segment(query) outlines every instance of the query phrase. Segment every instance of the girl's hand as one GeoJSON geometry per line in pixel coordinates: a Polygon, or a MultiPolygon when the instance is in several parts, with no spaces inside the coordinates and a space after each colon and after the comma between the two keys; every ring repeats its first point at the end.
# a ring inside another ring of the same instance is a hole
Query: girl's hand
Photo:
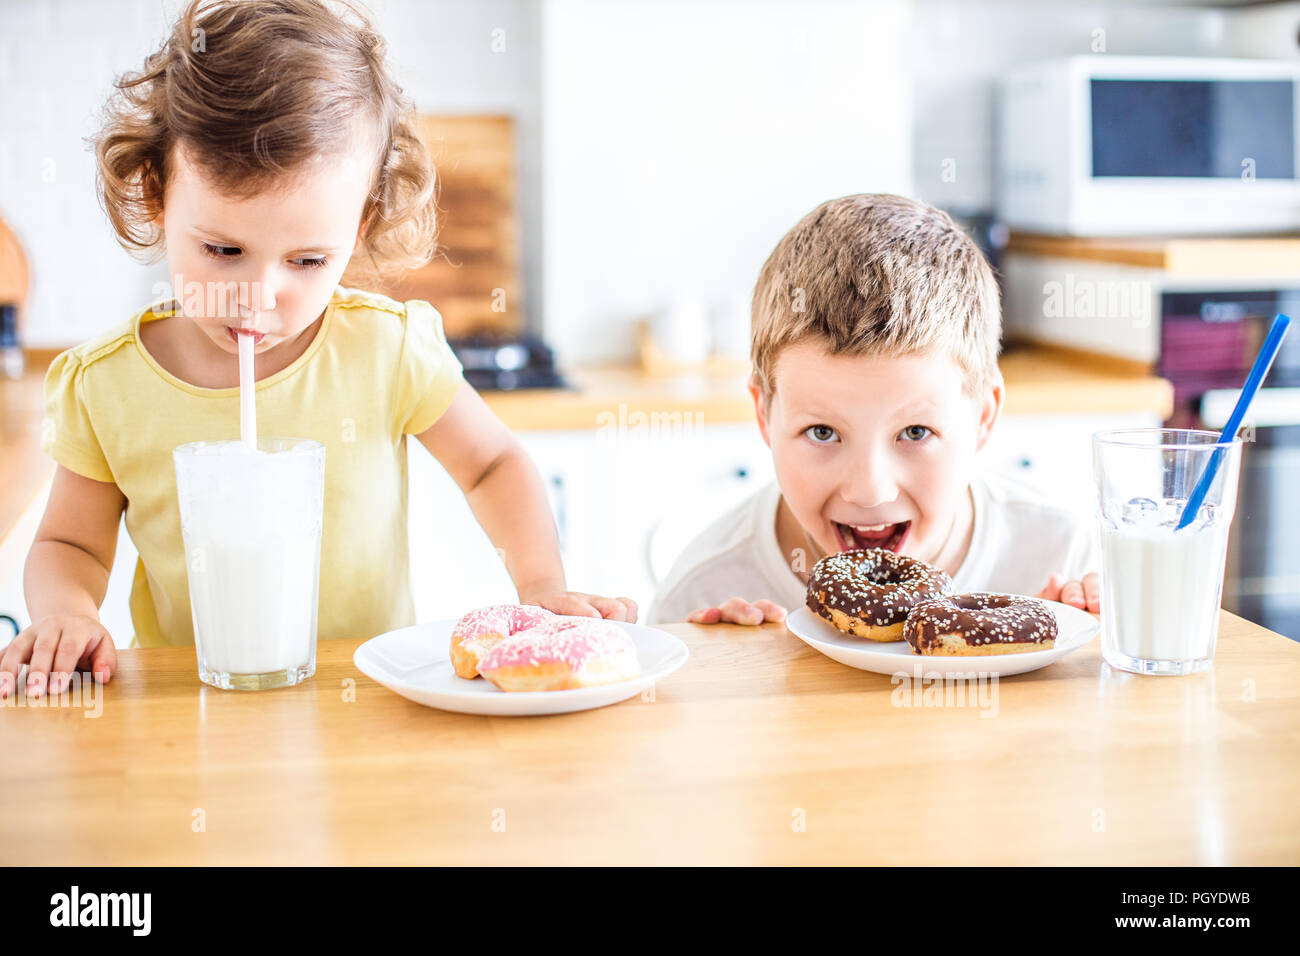
{"type": "Polygon", "coordinates": [[[1061,602],[1087,611],[1093,614],[1100,614],[1100,598],[1099,575],[1096,571],[1084,575],[1082,581],[1066,581],[1062,575],[1053,572],[1048,583],[1035,597],[1061,602]]]}
{"type": "Polygon", "coordinates": [[[9,696],[15,692],[18,673],[24,663],[28,664],[26,696],[39,697],[48,690],[50,694],[60,694],[67,688],[73,670],[88,669],[102,683],[109,681],[117,666],[116,652],[111,636],[97,618],[74,615],[51,615],[23,630],[0,653],[0,698],[9,696]]]}
{"type": "Polygon", "coordinates": [[[780,622],[786,618],[786,609],[768,600],[749,602],[738,596],[727,601],[720,606],[697,609],[687,616],[687,622],[702,624],[726,623],[752,626],[770,622],[780,622]]]}
{"type": "Polygon", "coordinates": [[[568,591],[553,591],[534,595],[520,595],[521,603],[541,606],[557,614],[574,616],[597,617],[618,621],[635,622],[637,617],[637,606],[635,601],[627,597],[608,598],[590,594],[568,591]]]}

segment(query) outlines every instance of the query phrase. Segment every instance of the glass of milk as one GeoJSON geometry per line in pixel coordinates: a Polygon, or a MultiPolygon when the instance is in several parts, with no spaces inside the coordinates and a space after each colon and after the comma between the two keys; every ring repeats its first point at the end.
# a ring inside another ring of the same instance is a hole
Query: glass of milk
{"type": "Polygon", "coordinates": [[[1178,675],[1200,672],[1211,666],[1215,649],[1230,525],[1235,508],[1241,451],[1240,439],[1220,443],[1218,432],[1175,429],[1131,429],[1096,433],[1093,437],[1093,462],[1098,493],[1102,558],[1101,633],[1103,657],[1113,667],[1141,674],[1178,675]],[[1193,523],[1182,530],[1174,530],[1186,502],[1216,451],[1220,459],[1216,474],[1193,523]]]}
{"type": "Polygon", "coordinates": [[[295,685],[315,672],[320,544],[322,530],[325,447],[309,439],[260,439],[256,450],[241,441],[203,441],[178,446],[173,453],[199,675],[203,682],[220,688],[255,690],[295,685]]]}

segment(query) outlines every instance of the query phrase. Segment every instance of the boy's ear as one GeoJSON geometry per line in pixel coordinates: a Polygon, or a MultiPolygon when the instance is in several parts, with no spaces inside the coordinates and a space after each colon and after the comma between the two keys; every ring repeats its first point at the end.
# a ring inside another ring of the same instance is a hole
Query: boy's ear
{"type": "Polygon", "coordinates": [[[767,409],[763,397],[761,388],[756,373],[751,373],[747,386],[755,405],[756,418],[760,432],[765,443],[770,449],[771,443],[768,429],[767,416],[767,409]]]}
{"type": "Polygon", "coordinates": [[[993,382],[985,391],[981,399],[980,418],[978,426],[976,452],[984,448],[999,417],[1005,394],[1005,386],[999,370],[993,382]]]}

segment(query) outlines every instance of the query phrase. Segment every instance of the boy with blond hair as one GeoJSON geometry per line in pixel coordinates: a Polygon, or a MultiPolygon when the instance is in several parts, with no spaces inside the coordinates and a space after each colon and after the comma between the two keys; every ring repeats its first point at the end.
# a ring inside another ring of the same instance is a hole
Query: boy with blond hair
{"type": "Polygon", "coordinates": [[[880,547],[918,558],[949,572],[957,591],[991,590],[1034,595],[1099,612],[1099,546],[1094,529],[1069,509],[1008,476],[985,474],[976,468],[976,454],[987,442],[1003,405],[1004,385],[997,363],[1001,323],[997,282],[981,251],[947,214],[917,201],[894,195],[864,194],[827,201],[808,214],[779,242],[761,271],[753,296],[750,390],[761,434],[772,452],[777,480],[717,520],[689,544],[660,585],[648,621],[753,624],[779,620],[804,602],[808,573],[820,557],[845,550],[880,547]]]}

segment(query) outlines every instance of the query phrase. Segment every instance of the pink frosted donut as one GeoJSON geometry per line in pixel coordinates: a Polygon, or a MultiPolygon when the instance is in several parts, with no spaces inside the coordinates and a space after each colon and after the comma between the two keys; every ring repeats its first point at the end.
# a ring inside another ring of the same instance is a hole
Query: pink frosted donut
{"type": "Polygon", "coordinates": [[[479,608],[464,615],[457,623],[452,632],[450,654],[456,676],[469,679],[479,676],[479,661],[495,646],[510,636],[556,618],[552,612],[539,606],[506,604],[479,608]]]}
{"type": "Polygon", "coordinates": [[[552,621],[519,633],[495,646],[479,663],[479,672],[503,691],[545,691],[571,689],[611,683],[636,677],[640,671],[635,645],[623,629],[603,619],[556,616],[552,621]]]}

